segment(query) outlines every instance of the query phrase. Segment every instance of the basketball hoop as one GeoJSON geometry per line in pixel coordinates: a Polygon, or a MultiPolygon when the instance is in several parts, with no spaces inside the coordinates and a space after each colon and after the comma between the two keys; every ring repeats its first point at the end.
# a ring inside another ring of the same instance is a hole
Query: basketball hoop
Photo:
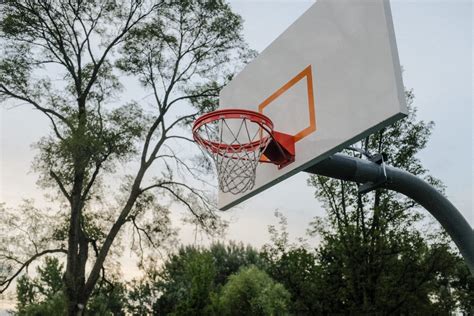
{"type": "Polygon", "coordinates": [[[266,116],[260,113],[248,110],[238,109],[224,109],[208,113],[198,118],[193,125],[193,138],[211,157],[216,165],[220,190],[225,193],[239,194],[254,188],[258,163],[274,163],[281,168],[294,161],[294,141],[292,136],[274,131],[272,121],[266,116]]]}

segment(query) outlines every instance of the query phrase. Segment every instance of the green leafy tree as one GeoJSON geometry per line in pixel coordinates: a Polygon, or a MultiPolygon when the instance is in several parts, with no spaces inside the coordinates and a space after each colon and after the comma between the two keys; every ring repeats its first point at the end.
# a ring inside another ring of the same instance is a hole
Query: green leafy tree
{"type": "Polygon", "coordinates": [[[62,281],[63,265],[59,263],[59,259],[52,257],[46,257],[44,266],[39,266],[37,269],[38,277],[34,279],[30,279],[26,274],[18,279],[17,290],[17,315],[63,315],[65,311],[66,305],[62,291],[63,285],[62,281]]]}
{"type": "MultiPolygon", "coordinates": [[[[17,308],[16,315],[63,315],[67,312],[67,308],[62,279],[64,272],[64,267],[57,258],[51,257],[45,257],[45,263],[37,268],[37,277],[33,278],[24,275],[18,279],[17,288],[17,308]]],[[[94,289],[87,309],[85,314],[92,315],[124,315],[125,291],[125,287],[118,282],[101,279],[99,282],[99,286],[94,289]]]]}
{"type": "Polygon", "coordinates": [[[322,313],[324,302],[320,299],[324,294],[324,287],[322,286],[320,278],[321,268],[318,263],[317,258],[315,253],[310,251],[303,247],[298,247],[291,249],[287,249],[277,258],[269,258],[269,263],[267,269],[268,274],[275,280],[284,285],[291,295],[291,304],[288,305],[291,312],[297,315],[316,315],[322,313]]]}
{"type": "Polygon", "coordinates": [[[158,299],[154,305],[154,312],[165,315],[169,314],[184,315],[198,314],[206,307],[209,302],[209,295],[214,287],[215,268],[210,254],[204,251],[197,249],[189,248],[180,253],[180,258],[165,263],[164,273],[160,273],[160,278],[155,285],[162,294],[158,299]]]}
{"type": "Polygon", "coordinates": [[[262,265],[262,261],[258,252],[254,248],[233,243],[226,244],[216,243],[207,248],[200,248],[191,246],[181,247],[177,253],[171,255],[160,268],[153,267],[147,271],[145,279],[134,283],[129,295],[130,299],[129,311],[136,315],[143,314],[172,314],[185,315],[209,313],[208,308],[213,293],[217,292],[228,280],[229,276],[237,272],[243,267],[251,265],[262,265]]]}
{"type": "Polygon", "coordinates": [[[127,295],[127,299],[126,308],[128,312],[132,315],[148,315],[153,313],[154,305],[159,295],[153,286],[152,282],[149,281],[155,278],[148,272],[145,277],[145,280],[133,280],[130,284],[130,289],[127,295]]]}
{"type": "Polygon", "coordinates": [[[325,289],[321,281],[321,265],[319,264],[316,252],[308,249],[305,245],[306,241],[301,239],[299,243],[290,244],[287,228],[287,220],[281,212],[276,211],[275,216],[279,222],[279,226],[270,225],[268,229],[272,243],[264,245],[261,255],[265,262],[266,272],[276,281],[282,283],[291,295],[291,301],[289,307],[292,314],[301,315],[318,315],[322,313],[325,293],[325,289]]]}
{"type": "MultiPolygon", "coordinates": [[[[457,308],[467,314],[472,313],[472,301],[474,297],[473,278],[461,257],[452,253],[448,243],[436,243],[432,244],[420,237],[416,242],[411,237],[408,245],[401,238],[398,242],[405,247],[394,256],[388,253],[383,256],[384,260],[389,260],[389,264],[381,274],[381,280],[376,290],[377,299],[381,302],[379,306],[372,306],[372,314],[388,312],[383,308],[391,307],[395,314],[447,315],[454,312],[457,308]]],[[[341,246],[341,242],[336,235],[320,235],[322,245],[314,249],[309,249],[307,243],[289,244],[285,218],[281,213],[276,212],[281,224],[279,228],[272,226],[269,229],[273,243],[265,246],[262,255],[265,260],[266,270],[273,279],[283,284],[291,294],[290,313],[299,314],[321,315],[339,313],[362,313],[351,295],[350,282],[350,273],[354,267],[348,266],[347,257],[356,255],[360,250],[353,248],[348,254],[341,246]]],[[[320,231],[321,220],[310,224],[310,232],[320,231]]],[[[329,224],[325,221],[326,229],[329,224]]]]}
{"type": "Polygon", "coordinates": [[[259,252],[249,245],[245,246],[240,243],[230,242],[226,244],[218,242],[220,243],[215,243],[210,246],[208,251],[213,260],[216,270],[214,282],[218,285],[222,285],[226,283],[229,276],[239,271],[243,267],[252,265],[263,269],[264,263],[259,252]]]}
{"type": "Polygon", "coordinates": [[[210,308],[216,315],[283,315],[288,314],[288,308],[290,297],[289,293],[282,284],[276,282],[265,272],[254,266],[242,268],[238,273],[230,276],[228,281],[217,295],[213,297],[213,303],[210,308]]]}
{"type": "MultiPolygon", "coordinates": [[[[397,193],[379,188],[371,193],[363,195],[358,194],[358,185],[320,176],[312,176],[308,182],[316,188],[316,197],[323,203],[328,215],[325,220],[317,219],[312,225],[313,232],[322,238],[322,244],[318,250],[318,260],[321,266],[321,284],[326,290],[323,299],[328,307],[327,311],[342,313],[383,313],[424,314],[447,313],[454,310],[454,302],[451,290],[442,292],[440,283],[454,263],[456,257],[451,250],[445,234],[435,224],[430,224],[426,233],[420,231],[424,216],[418,210],[418,205],[408,198],[397,193]]],[[[413,106],[413,93],[409,91],[407,97],[409,112],[408,117],[368,137],[356,145],[368,153],[386,153],[390,164],[420,177],[442,190],[440,182],[428,174],[416,155],[427,145],[433,124],[416,120],[416,112],[413,106]]]]}
{"type": "MultiPolygon", "coordinates": [[[[448,239],[438,226],[427,220],[418,209],[416,203],[399,194],[381,189],[365,195],[358,195],[358,185],[319,176],[312,176],[308,182],[316,188],[316,197],[322,201],[328,217],[316,219],[310,224],[309,235],[320,239],[320,245],[311,250],[305,243],[290,244],[286,226],[286,219],[280,212],[276,212],[281,227],[269,226],[272,244],[264,246],[263,255],[266,261],[267,271],[276,281],[281,282],[291,294],[290,312],[297,314],[401,314],[444,315],[452,313],[458,308],[469,314],[472,304],[472,278],[460,256],[452,250],[448,239]]],[[[442,190],[443,186],[424,169],[416,154],[426,146],[433,124],[418,121],[413,106],[413,94],[410,90],[406,97],[410,108],[408,117],[355,145],[368,153],[383,152],[389,156],[389,163],[417,175],[442,190]]],[[[353,151],[345,151],[349,155],[354,155],[353,151]]]]}
{"type": "Polygon", "coordinates": [[[127,289],[126,285],[116,280],[111,280],[99,279],[99,285],[93,291],[88,305],[86,309],[86,315],[100,315],[115,316],[126,315],[127,297],[127,289]]]}
{"type": "Polygon", "coordinates": [[[474,315],[474,276],[470,272],[468,268],[462,259],[463,258],[458,258],[457,263],[453,268],[455,271],[452,277],[448,280],[447,285],[445,282],[445,288],[449,289],[452,288],[454,289],[454,293],[459,304],[459,309],[467,315],[474,315]]]}
{"type": "Polygon", "coordinates": [[[242,21],[224,1],[168,1],[154,0],[132,1],[113,1],[8,0],[1,3],[0,28],[1,47],[0,62],[0,103],[14,105],[25,104],[40,112],[50,123],[51,133],[37,143],[39,154],[33,165],[40,176],[39,183],[48,190],[59,210],[59,215],[37,208],[31,201],[20,207],[27,212],[16,212],[1,206],[0,283],[0,292],[5,291],[15,277],[39,257],[53,253],[65,255],[64,293],[67,299],[68,315],[81,314],[96,286],[124,227],[128,226],[134,231],[139,250],[159,247],[173,235],[169,220],[170,204],[179,203],[189,210],[189,219],[211,233],[222,227],[211,202],[199,182],[200,176],[189,155],[176,153],[174,149],[179,143],[189,145],[189,130],[184,128],[198,113],[215,107],[219,90],[249,53],[241,35],[242,21]],[[137,80],[151,97],[151,102],[121,102],[124,86],[120,71],[128,76],[127,80],[137,80]],[[126,164],[126,176],[117,175],[117,166],[126,164]],[[31,226],[37,232],[30,234],[22,228],[31,226]]]}

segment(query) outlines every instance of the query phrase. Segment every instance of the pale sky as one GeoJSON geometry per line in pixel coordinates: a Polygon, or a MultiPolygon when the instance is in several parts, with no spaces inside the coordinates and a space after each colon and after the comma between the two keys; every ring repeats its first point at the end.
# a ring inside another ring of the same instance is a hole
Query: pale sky
{"type": "MultiPolygon", "coordinates": [[[[433,120],[436,125],[427,147],[419,156],[424,166],[447,186],[446,195],[474,227],[473,200],[473,105],[472,18],[473,10],[471,1],[413,1],[391,0],[392,12],[400,59],[404,70],[403,79],[406,87],[414,89],[416,105],[419,111],[419,118],[426,121],[433,120]]],[[[232,220],[226,239],[241,241],[258,247],[268,241],[267,225],[276,223],[273,213],[278,209],[288,218],[290,237],[295,238],[303,236],[308,223],[316,215],[324,215],[324,211],[314,197],[314,190],[306,185],[307,174],[301,173],[279,184],[223,214],[224,218],[232,220]]],[[[30,145],[49,130],[47,121],[28,107],[18,107],[8,110],[1,106],[1,136],[0,200],[10,206],[15,206],[25,197],[42,200],[43,192],[37,189],[35,183],[37,177],[30,168],[34,153],[30,145]]],[[[237,1],[231,1],[233,8],[245,19],[244,34],[251,47],[260,51],[268,45],[309,7],[314,1],[237,1]]],[[[194,238],[193,232],[186,228],[181,231],[182,242],[192,242],[194,238]]]]}

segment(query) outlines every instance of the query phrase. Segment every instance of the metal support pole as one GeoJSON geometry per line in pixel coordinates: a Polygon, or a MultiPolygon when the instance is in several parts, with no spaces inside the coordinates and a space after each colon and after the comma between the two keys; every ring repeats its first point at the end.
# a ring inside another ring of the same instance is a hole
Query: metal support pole
{"type": "MultiPolygon", "coordinates": [[[[386,182],[382,183],[380,187],[395,191],[403,194],[412,199],[421,205],[434,216],[451,237],[461,253],[472,274],[474,275],[474,232],[470,225],[454,205],[432,186],[421,179],[412,174],[397,168],[389,166],[385,166],[386,182]]],[[[377,183],[380,179],[384,177],[384,167],[373,162],[341,154],[335,154],[325,160],[305,170],[306,172],[352,182],[363,183],[377,183]]]]}

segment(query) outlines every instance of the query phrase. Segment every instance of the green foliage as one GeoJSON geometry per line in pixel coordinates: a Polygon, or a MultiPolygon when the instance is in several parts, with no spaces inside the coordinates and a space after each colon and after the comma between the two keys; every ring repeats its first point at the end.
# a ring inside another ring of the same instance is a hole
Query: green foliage
{"type": "MultiPolygon", "coordinates": [[[[365,266],[371,263],[358,261],[362,251],[368,251],[369,247],[363,248],[355,243],[352,249],[347,249],[338,235],[322,235],[322,244],[314,250],[309,250],[305,244],[296,245],[288,245],[286,227],[282,224],[278,230],[273,225],[270,229],[273,243],[265,246],[262,254],[266,262],[266,271],[274,280],[284,285],[291,295],[289,307],[290,313],[308,315],[343,314],[386,314],[443,315],[453,313],[457,308],[466,313],[471,312],[474,295],[473,286],[473,278],[463,260],[450,249],[449,243],[442,240],[431,244],[418,234],[416,239],[413,235],[406,236],[400,234],[397,241],[391,241],[398,246],[387,250],[381,254],[373,254],[384,261],[383,268],[377,275],[376,288],[370,289],[370,280],[362,278],[365,266]],[[369,302],[364,290],[375,296],[375,301],[369,302]]],[[[316,221],[310,224],[310,230],[320,230],[321,221],[316,221]]],[[[281,223],[287,222],[281,213],[276,213],[281,223]]]]}
{"type": "Polygon", "coordinates": [[[18,274],[37,258],[50,253],[68,253],[64,282],[70,313],[76,313],[88,300],[98,280],[106,258],[121,248],[115,247],[124,226],[130,226],[134,231],[132,248],[138,252],[141,259],[157,250],[174,237],[169,214],[172,203],[179,203],[189,210],[187,221],[198,224],[208,233],[218,233],[226,226],[215,213],[215,206],[207,191],[194,183],[202,180],[202,168],[195,168],[192,158],[193,150],[175,151],[176,141],[190,141],[188,123],[201,112],[216,107],[218,94],[223,85],[252,54],[242,36],[242,20],[225,1],[163,1],[157,0],[123,1],[64,1],[58,0],[36,1],[9,0],[3,2],[0,18],[0,101],[30,105],[50,123],[50,133],[37,142],[38,155],[34,162],[35,171],[39,174],[38,184],[49,191],[49,195],[60,211],[58,216],[46,218],[41,236],[30,236],[20,227],[35,224],[28,216],[17,216],[11,212],[0,214],[2,231],[16,230],[6,239],[27,240],[24,245],[0,244],[0,291],[4,291],[18,274]],[[123,89],[128,88],[130,80],[138,80],[146,92],[138,96],[139,102],[123,102],[123,89]],[[150,169],[158,176],[149,176],[150,169]],[[118,169],[124,163],[126,168],[118,169]]]}
{"type": "Polygon", "coordinates": [[[445,274],[441,279],[440,285],[445,292],[453,292],[454,299],[459,303],[459,309],[466,315],[474,315],[474,276],[469,270],[467,266],[462,259],[458,257],[455,264],[451,268],[452,274],[445,274]]]}
{"type": "Polygon", "coordinates": [[[146,279],[133,283],[133,288],[129,294],[131,300],[129,310],[136,315],[143,313],[176,314],[180,315],[199,314],[206,313],[212,294],[218,291],[227,281],[230,275],[234,274],[242,267],[252,265],[262,266],[262,261],[258,252],[250,247],[245,247],[240,244],[231,243],[227,245],[220,243],[212,244],[208,249],[189,246],[180,248],[176,254],[170,255],[161,268],[153,268],[148,271],[146,279]]]}
{"type": "MultiPolygon", "coordinates": [[[[428,243],[424,234],[417,229],[423,217],[412,200],[404,196],[387,190],[379,189],[370,194],[359,195],[357,185],[319,176],[312,176],[309,183],[316,188],[316,195],[326,208],[329,217],[325,220],[316,219],[312,226],[312,232],[322,238],[322,244],[318,251],[318,259],[321,265],[323,286],[327,288],[326,299],[330,301],[333,311],[344,313],[372,313],[376,312],[389,313],[432,313],[436,310],[443,310],[440,306],[434,307],[432,300],[444,300],[446,310],[452,310],[454,303],[448,294],[438,292],[439,274],[447,273],[455,258],[449,249],[446,234],[430,232],[433,243],[428,243]]],[[[416,120],[416,111],[412,105],[414,95],[408,91],[407,98],[409,113],[408,117],[367,138],[356,145],[371,153],[378,152],[388,154],[390,164],[419,176],[441,189],[441,183],[430,176],[415,155],[427,145],[433,124],[416,120]]]]}
{"type": "Polygon", "coordinates": [[[224,285],[230,275],[236,273],[242,267],[253,265],[260,267],[264,264],[259,253],[259,252],[249,245],[245,246],[240,243],[230,242],[226,244],[218,242],[212,244],[208,249],[202,250],[208,253],[211,257],[216,270],[215,274],[214,283],[220,285],[224,285]]]}
{"type": "Polygon", "coordinates": [[[289,304],[290,310],[295,314],[300,314],[315,315],[319,313],[323,310],[322,304],[325,304],[321,298],[325,295],[325,290],[321,283],[320,277],[321,275],[321,267],[317,262],[316,255],[303,247],[296,247],[296,248],[284,250],[279,257],[268,257],[268,253],[264,253],[268,261],[268,266],[267,270],[270,276],[277,281],[283,284],[287,290],[291,293],[291,304],[289,304]]]}
{"type": "MultiPolygon", "coordinates": [[[[37,277],[31,278],[25,275],[18,279],[17,290],[17,310],[16,315],[23,316],[44,315],[61,316],[65,314],[67,309],[67,299],[63,292],[64,286],[62,280],[64,272],[64,268],[57,258],[53,257],[46,257],[43,265],[37,267],[37,277]]],[[[92,293],[85,315],[124,315],[125,295],[126,290],[124,285],[115,281],[109,282],[104,279],[100,279],[98,287],[92,293]]]]}
{"type": "MultiPolygon", "coordinates": [[[[284,216],[277,211],[280,227],[269,226],[273,244],[264,246],[263,255],[266,261],[267,271],[273,279],[282,283],[291,294],[290,311],[295,314],[395,314],[444,315],[452,313],[458,308],[468,313],[473,299],[472,279],[463,261],[452,249],[446,234],[436,225],[426,220],[414,202],[405,196],[382,189],[363,195],[358,195],[358,185],[320,176],[312,176],[308,183],[316,188],[316,196],[322,203],[327,212],[327,218],[316,218],[309,226],[309,236],[318,238],[321,244],[315,249],[309,249],[304,245],[290,245],[284,216]]],[[[427,145],[433,124],[416,120],[416,111],[412,104],[414,96],[412,92],[407,91],[407,100],[409,107],[408,117],[354,145],[370,153],[386,153],[389,158],[388,163],[421,177],[442,191],[443,185],[428,173],[415,155],[427,145]]],[[[353,151],[345,151],[349,155],[353,155],[353,151]]]]}
{"type": "Polygon", "coordinates": [[[59,292],[54,295],[46,300],[35,304],[31,304],[18,308],[18,312],[14,315],[23,316],[40,316],[44,315],[57,316],[64,316],[66,309],[66,299],[62,292],[59,292]]]}
{"type": "MultiPolygon", "coordinates": [[[[224,1],[216,0],[209,1],[172,1],[162,8],[159,14],[155,15],[152,20],[131,31],[123,49],[123,57],[117,62],[117,66],[127,73],[138,77],[143,86],[163,91],[164,97],[158,101],[158,107],[166,106],[169,91],[167,86],[170,81],[175,88],[184,92],[183,100],[188,100],[199,113],[214,110],[218,105],[217,99],[218,93],[222,87],[232,76],[236,68],[255,56],[254,52],[249,50],[242,37],[242,20],[240,16],[232,12],[230,5],[224,1]]],[[[184,118],[185,123],[193,120],[184,118]]]]}
{"type": "Polygon", "coordinates": [[[288,308],[290,297],[289,293],[282,284],[275,282],[268,274],[254,266],[243,268],[237,273],[230,276],[228,281],[217,295],[213,297],[213,303],[210,308],[216,315],[284,315],[288,313],[288,308]]]}
{"type": "Polygon", "coordinates": [[[147,315],[152,314],[157,297],[158,293],[157,293],[153,282],[154,278],[149,272],[144,280],[137,281],[135,280],[130,283],[130,289],[127,294],[126,308],[130,313],[132,315],[147,315]]]}
{"type": "Polygon", "coordinates": [[[126,297],[126,289],[125,285],[117,281],[107,282],[103,280],[99,282],[99,286],[95,288],[88,303],[85,315],[96,316],[118,316],[125,315],[126,297]]]}
{"type": "Polygon", "coordinates": [[[46,257],[44,265],[37,267],[37,278],[31,279],[26,275],[19,278],[17,286],[17,315],[63,315],[66,307],[65,298],[62,292],[63,285],[62,280],[63,266],[56,257],[46,257]]]}
{"type": "Polygon", "coordinates": [[[216,271],[210,254],[205,252],[193,251],[186,253],[182,261],[178,262],[174,266],[170,265],[166,267],[170,269],[165,272],[161,285],[164,291],[163,295],[158,299],[157,307],[160,313],[182,315],[198,314],[205,309],[209,302],[209,295],[214,288],[214,279],[216,271]],[[173,308],[167,311],[168,307],[173,308]]]}

